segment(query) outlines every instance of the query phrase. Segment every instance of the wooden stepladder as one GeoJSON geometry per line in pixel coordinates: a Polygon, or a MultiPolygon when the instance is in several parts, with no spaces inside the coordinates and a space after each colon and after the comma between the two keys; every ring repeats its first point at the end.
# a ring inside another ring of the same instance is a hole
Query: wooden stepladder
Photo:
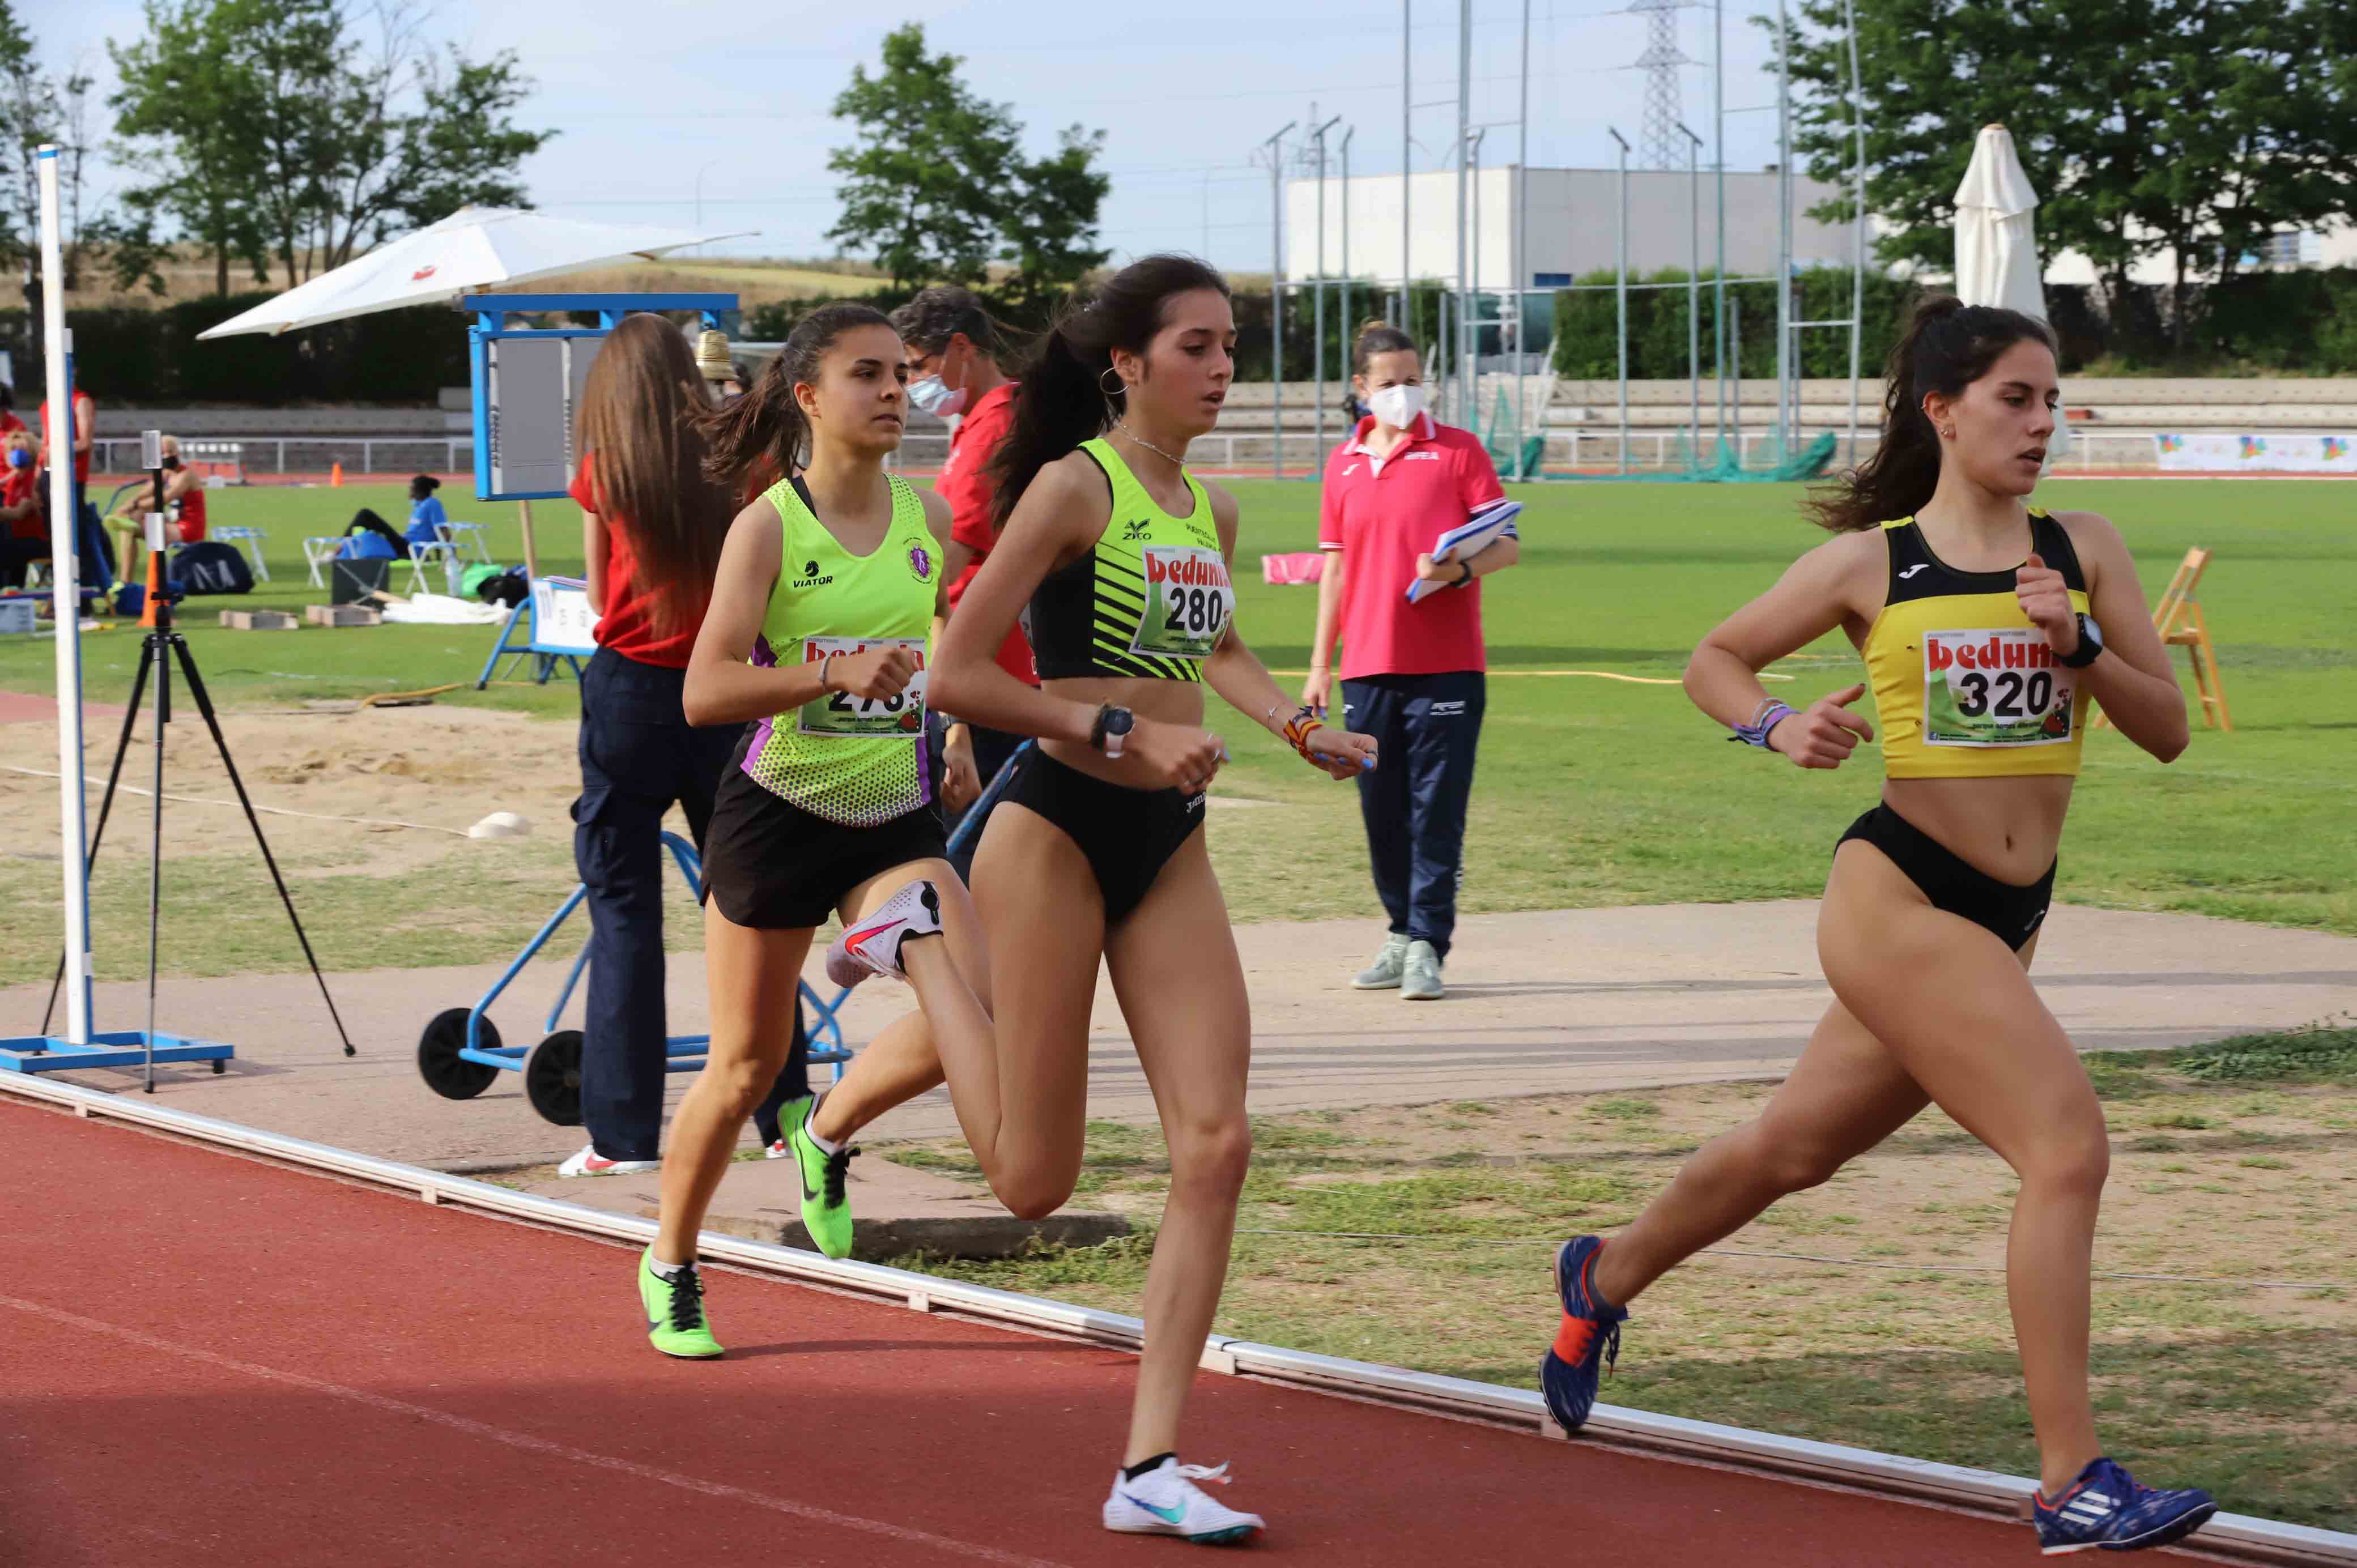
{"type": "MultiPolygon", "coordinates": [[[[2206,724],[2229,732],[2233,729],[2213,644],[2194,591],[2210,562],[2212,551],[2197,548],[2189,550],[2153,610],[2153,626],[2166,647],[2186,647],[2206,724]]],[[[2108,716],[2097,715],[2093,727],[2108,726],[2108,716]]]]}

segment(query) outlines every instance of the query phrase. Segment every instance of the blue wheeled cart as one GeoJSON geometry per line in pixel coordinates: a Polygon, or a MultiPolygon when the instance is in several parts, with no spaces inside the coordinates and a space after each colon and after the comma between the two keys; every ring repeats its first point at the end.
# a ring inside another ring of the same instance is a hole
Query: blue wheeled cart
{"type": "MultiPolygon", "coordinates": [[[[416,1056],[421,1075],[434,1092],[453,1100],[474,1099],[491,1085],[502,1070],[522,1072],[527,1098],[541,1117],[558,1125],[580,1125],[581,1030],[558,1028],[560,1019],[588,963],[586,943],[545,1020],[546,1036],[531,1048],[504,1045],[486,1012],[585,900],[587,888],[578,885],[497,981],[472,1007],[452,1007],[436,1015],[422,1034],[416,1056]]],[[[851,1058],[836,1015],[848,989],[826,1002],[805,981],[797,1002],[814,1011],[816,1022],[799,1020],[808,1031],[810,1064],[839,1066],[851,1058]]],[[[709,1044],[709,1035],[674,1036],[667,1040],[668,1072],[700,1070],[709,1044]]],[[[662,836],[692,895],[702,893],[700,863],[692,844],[667,831],[662,836]]]]}

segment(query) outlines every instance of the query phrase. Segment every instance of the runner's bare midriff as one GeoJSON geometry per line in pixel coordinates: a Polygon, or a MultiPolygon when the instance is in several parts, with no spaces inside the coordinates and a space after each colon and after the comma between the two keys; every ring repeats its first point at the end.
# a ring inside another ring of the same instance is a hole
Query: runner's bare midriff
{"type": "Polygon", "coordinates": [[[2001,882],[2022,887],[2038,882],[2054,863],[2075,778],[2066,775],[2038,775],[2008,778],[1886,779],[1883,799],[1891,809],[1975,868],[2001,882]]]}
{"type": "MultiPolygon", "coordinates": [[[[1129,677],[1093,676],[1049,680],[1042,687],[1049,694],[1096,707],[1107,703],[1131,710],[1139,720],[1192,727],[1203,725],[1205,710],[1204,686],[1193,682],[1129,677]]],[[[1131,788],[1155,788],[1140,777],[1133,760],[1107,758],[1084,742],[1041,741],[1042,749],[1055,760],[1105,781],[1131,788]]]]}

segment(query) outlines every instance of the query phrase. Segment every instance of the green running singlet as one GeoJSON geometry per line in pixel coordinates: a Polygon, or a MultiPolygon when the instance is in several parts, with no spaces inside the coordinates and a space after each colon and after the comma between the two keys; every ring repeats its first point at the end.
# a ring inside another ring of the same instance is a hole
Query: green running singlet
{"type": "Polygon", "coordinates": [[[1025,624],[1042,680],[1106,676],[1200,682],[1200,661],[1217,649],[1232,617],[1235,596],[1207,492],[1190,472],[1183,475],[1194,505],[1187,518],[1175,518],[1159,507],[1109,442],[1098,437],[1080,446],[1103,470],[1111,486],[1112,506],[1106,528],[1088,554],[1041,580],[1026,612],[1025,624]]]}
{"type": "Polygon", "coordinates": [[[799,710],[762,719],[746,748],[743,768],[754,780],[802,810],[845,826],[879,826],[927,803],[931,799],[924,752],[924,696],[929,634],[942,566],[918,492],[899,477],[888,476],[893,511],[882,543],[866,557],[849,553],[815,516],[793,480],[781,480],[764,492],[782,521],[782,554],[751,663],[765,667],[851,654],[888,643],[908,647],[919,658],[919,671],[900,696],[870,702],[839,691],[824,693],[799,710]]]}

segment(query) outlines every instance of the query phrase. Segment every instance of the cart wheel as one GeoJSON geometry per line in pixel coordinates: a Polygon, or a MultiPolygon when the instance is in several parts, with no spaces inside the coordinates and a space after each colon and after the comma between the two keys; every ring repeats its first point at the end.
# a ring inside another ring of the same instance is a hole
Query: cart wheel
{"type": "Polygon", "coordinates": [[[525,1092],[534,1111],[545,1120],[559,1126],[576,1126],[582,1124],[581,1085],[581,1062],[584,1036],[579,1030],[565,1030],[549,1035],[530,1052],[524,1067],[525,1092]]]}
{"type": "MultiPolygon", "coordinates": [[[[471,1099],[482,1093],[497,1078],[500,1069],[461,1058],[457,1053],[466,1046],[470,1008],[454,1007],[436,1015],[421,1035],[417,1054],[419,1070],[427,1086],[443,1098],[457,1100],[471,1099]]],[[[488,1048],[497,1048],[500,1042],[496,1029],[488,1016],[479,1023],[478,1044],[488,1048]]]]}

